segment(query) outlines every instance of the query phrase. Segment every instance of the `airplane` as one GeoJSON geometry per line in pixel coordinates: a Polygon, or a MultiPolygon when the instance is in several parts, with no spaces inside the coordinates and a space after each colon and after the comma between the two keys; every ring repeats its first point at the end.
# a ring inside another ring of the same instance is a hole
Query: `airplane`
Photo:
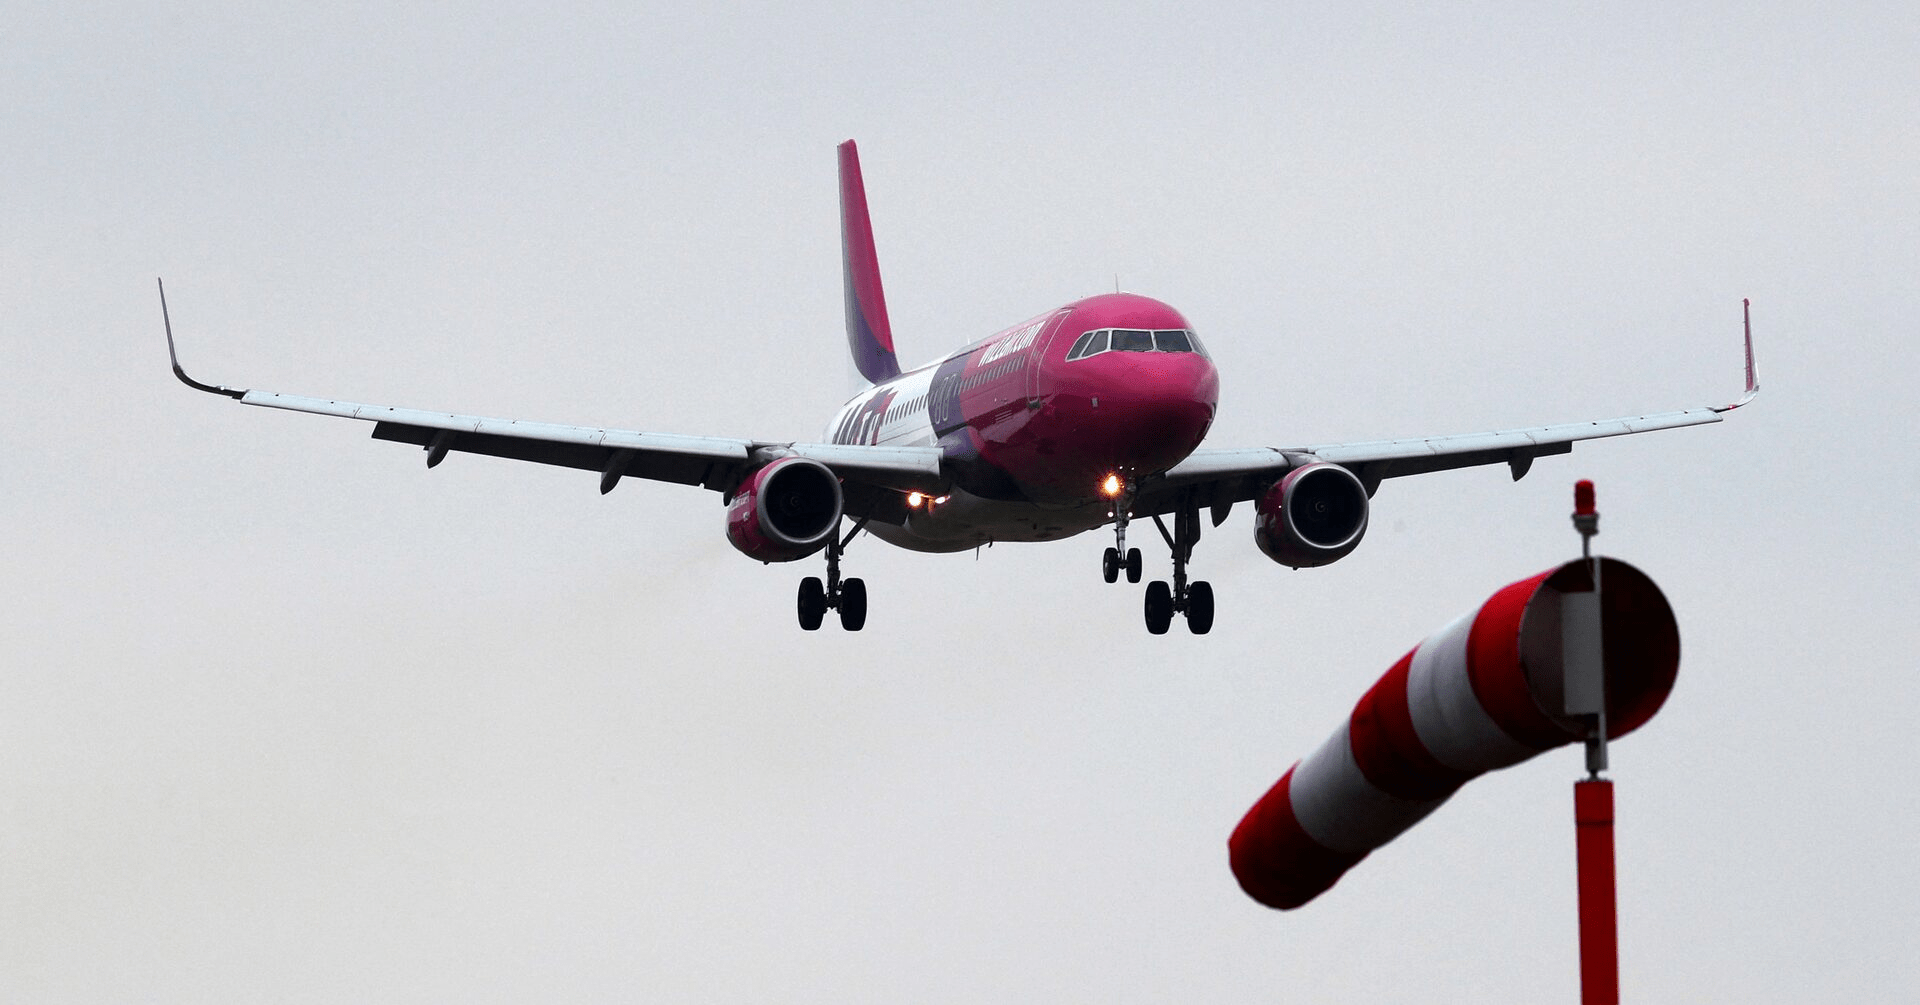
{"type": "Polygon", "coordinates": [[[1107,583],[1142,580],[1142,553],[1126,541],[1132,520],[1149,517],[1172,552],[1172,579],[1151,581],[1144,591],[1143,615],[1150,634],[1165,634],[1177,614],[1195,635],[1210,632],[1216,607],[1210,582],[1189,580],[1186,567],[1201,536],[1203,510],[1217,528],[1237,502],[1255,504],[1255,545],[1274,562],[1294,568],[1321,567],[1353,552],[1368,528],[1371,498],[1384,479],[1504,462],[1517,482],[1540,456],[1568,453],[1577,441],[1716,422],[1757,395],[1749,306],[1743,301],[1747,389],[1733,404],[1542,427],[1408,439],[1286,447],[1200,448],[1216,412],[1220,375],[1191,323],[1167,303],[1127,292],[1095,295],[1043,312],[913,370],[901,370],[887,313],[857,148],[851,139],[838,148],[846,336],[862,386],[830,419],[821,442],[779,442],[562,425],[355,403],[206,384],[189,377],[178,360],[162,282],[158,284],[173,372],[188,386],[254,405],[373,421],[372,438],[419,446],[430,469],[456,451],[597,471],[603,495],[629,477],[695,485],[721,493],[729,543],[762,563],[791,562],[825,552],[826,577],[803,577],[796,599],[799,626],[813,632],[835,610],[844,631],[860,631],[868,619],[865,581],[841,576],[841,555],[863,530],[889,544],[921,552],[957,552],[997,542],[1052,542],[1111,524],[1115,542],[1102,553],[1102,575],[1107,583]]]}

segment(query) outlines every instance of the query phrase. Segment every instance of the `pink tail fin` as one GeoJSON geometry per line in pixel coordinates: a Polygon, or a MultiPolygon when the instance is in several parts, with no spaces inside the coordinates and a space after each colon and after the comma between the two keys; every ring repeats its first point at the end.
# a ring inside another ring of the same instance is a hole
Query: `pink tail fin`
{"type": "Polygon", "coordinates": [[[854,365],[866,380],[876,384],[900,375],[887,314],[857,150],[854,142],[849,140],[838,146],[846,328],[854,365]]]}

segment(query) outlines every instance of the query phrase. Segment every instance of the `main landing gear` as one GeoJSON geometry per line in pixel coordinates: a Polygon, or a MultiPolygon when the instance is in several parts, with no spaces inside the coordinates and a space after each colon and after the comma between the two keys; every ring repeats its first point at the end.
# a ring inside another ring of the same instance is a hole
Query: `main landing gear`
{"type": "Polygon", "coordinates": [[[1207,634],[1213,625],[1215,609],[1213,590],[1208,581],[1187,582],[1186,566],[1201,535],[1201,528],[1198,507],[1184,502],[1174,513],[1174,528],[1171,534],[1158,514],[1153,517],[1154,523],[1170,547],[1174,567],[1171,588],[1166,581],[1156,581],[1148,585],[1144,606],[1148,631],[1153,634],[1166,634],[1175,613],[1183,614],[1193,635],[1207,634]]]}
{"type": "MultiPolygon", "coordinates": [[[[1184,499],[1173,515],[1174,525],[1171,533],[1158,514],[1151,517],[1172,552],[1173,582],[1157,581],[1148,584],[1144,599],[1144,616],[1149,632],[1156,635],[1167,634],[1175,614],[1184,615],[1191,633],[1207,635],[1213,625],[1215,609],[1212,586],[1206,581],[1187,582],[1186,566],[1201,535],[1201,527],[1198,506],[1184,499]]],[[[1105,550],[1103,557],[1103,576],[1108,583],[1115,582],[1122,566],[1127,570],[1129,583],[1138,583],[1141,577],[1141,558],[1139,549],[1126,549],[1125,536],[1134,494],[1129,486],[1115,505],[1116,546],[1105,550]]]]}
{"type": "Polygon", "coordinates": [[[859,578],[840,579],[839,558],[846,545],[864,529],[867,519],[862,517],[844,538],[838,537],[837,524],[834,537],[830,538],[826,549],[828,572],[825,584],[819,577],[805,577],[798,590],[797,609],[800,626],[807,631],[819,630],[828,609],[838,610],[842,629],[855,633],[863,628],[867,618],[867,594],[864,581],[859,578]]]}

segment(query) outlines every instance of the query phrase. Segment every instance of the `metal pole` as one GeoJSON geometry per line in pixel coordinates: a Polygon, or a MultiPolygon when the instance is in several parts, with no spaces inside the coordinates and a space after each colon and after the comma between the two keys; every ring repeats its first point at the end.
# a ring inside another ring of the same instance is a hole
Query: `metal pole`
{"type": "Polygon", "coordinates": [[[1570,701],[1567,711],[1593,715],[1593,727],[1586,741],[1586,762],[1589,780],[1596,780],[1607,768],[1607,729],[1604,693],[1604,667],[1600,652],[1602,638],[1601,567],[1599,559],[1591,554],[1591,540],[1598,532],[1599,515],[1596,508],[1594,487],[1592,481],[1582,480],[1575,484],[1575,508],[1571,518],[1582,539],[1582,556],[1588,567],[1592,595],[1584,599],[1593,638],[1581,640],[1595,651],[1568,655],[1569,664],[1579,663],[1584,674],[1591,676],[1584,691],[1589,702],[1576,710],[1570,701]]]}
{"type": "Polygon", "coordinates": [[[1591,594],[1567,596],[1563,610],[1563,656],[1567,669],[1567,713],[1591,714],[1593,726],[1585,744],[1587,779],[1575,783],[1574,796],[1582,1005],[1619,1005],[1618,948],[1614,838],[1613,782],[1599,777],[1607,768],[1607,730],[1604,681],[1604,609],[1601,601],[1600,560],[1591,554],[1591,538],[1597,534],[1599,517],[1591,481],[1576,482],[1573,524],[1582,537],[1582,556],[1589,570],[1591,594]]]}
{"type": "Polygon", "coordinates": [[[1576,781],[1574,791],[1577,852],[1581,990],[1581,1005],[1619,1005],[1618,951],[1614,841],[1613,783],[1608,779],[1576,781]]]}

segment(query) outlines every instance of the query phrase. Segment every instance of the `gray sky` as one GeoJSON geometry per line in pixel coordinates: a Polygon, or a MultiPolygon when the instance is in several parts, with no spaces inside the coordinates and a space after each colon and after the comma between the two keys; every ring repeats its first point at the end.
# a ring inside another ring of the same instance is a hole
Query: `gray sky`
{"type": "Polygon", "coordinates": [[[28,1001],[1299,1001],[1570,1000],[1576,991],[1570,749],[1483,779],[1300,912],[1270,913],[1236,889],[1223,844],[1240,815],[1403,651],[1499,587],[1576,553],[1566,516],[1573,479],[1599,482],[1604,551],[1640,565],[1667,590],[1684,635],[1680,683],[1660,718],[1616,748],[1623,987],[1630,1000],[1875,1000],[1913,994],[1915,627],[1913,327],[1920,262],[1920,16],[1894,3],[1548,12],[1535,5],[1191,8],[889,6],[797,14],[775,5],[719,17],[621,5],[545,10],[13,5],[0,17],[0,383],[0,514],[8,539],[0,660],[0,998],[28,1001]],[[1334,567],[1292,573],[1256,552],[1246,507],[1206,539],[1192,569],[1220,594],[1214,634],[1147,636],[1137,591],[1098,580],[1103,535],[954,556],[914,556],[866,539],[846,559],[874,592],[867,631],[800,633],[791,596],[817,562],[762,568],[729,549],[711,493],[631,482],[602,499],[593,475],[458,455],[436,470],[357,423],[246,408],[180,387],[166,371],[153,276],[166,276],[186,366],[209,382],[492,415],[767,438],[814,438],[843,388],[834,143],[859,139],[900,355],[913,362],[1115,282],[1183,309],[1223,368],[1215,446],[1292,444],[1501,428],[1730,401],[1739,392],[1739,298],[1753,297],[1764,395],[1723,425],[1583,445],[1513,485],[1497,467],[1387,483],[1364,546],[1334,567]]]}

